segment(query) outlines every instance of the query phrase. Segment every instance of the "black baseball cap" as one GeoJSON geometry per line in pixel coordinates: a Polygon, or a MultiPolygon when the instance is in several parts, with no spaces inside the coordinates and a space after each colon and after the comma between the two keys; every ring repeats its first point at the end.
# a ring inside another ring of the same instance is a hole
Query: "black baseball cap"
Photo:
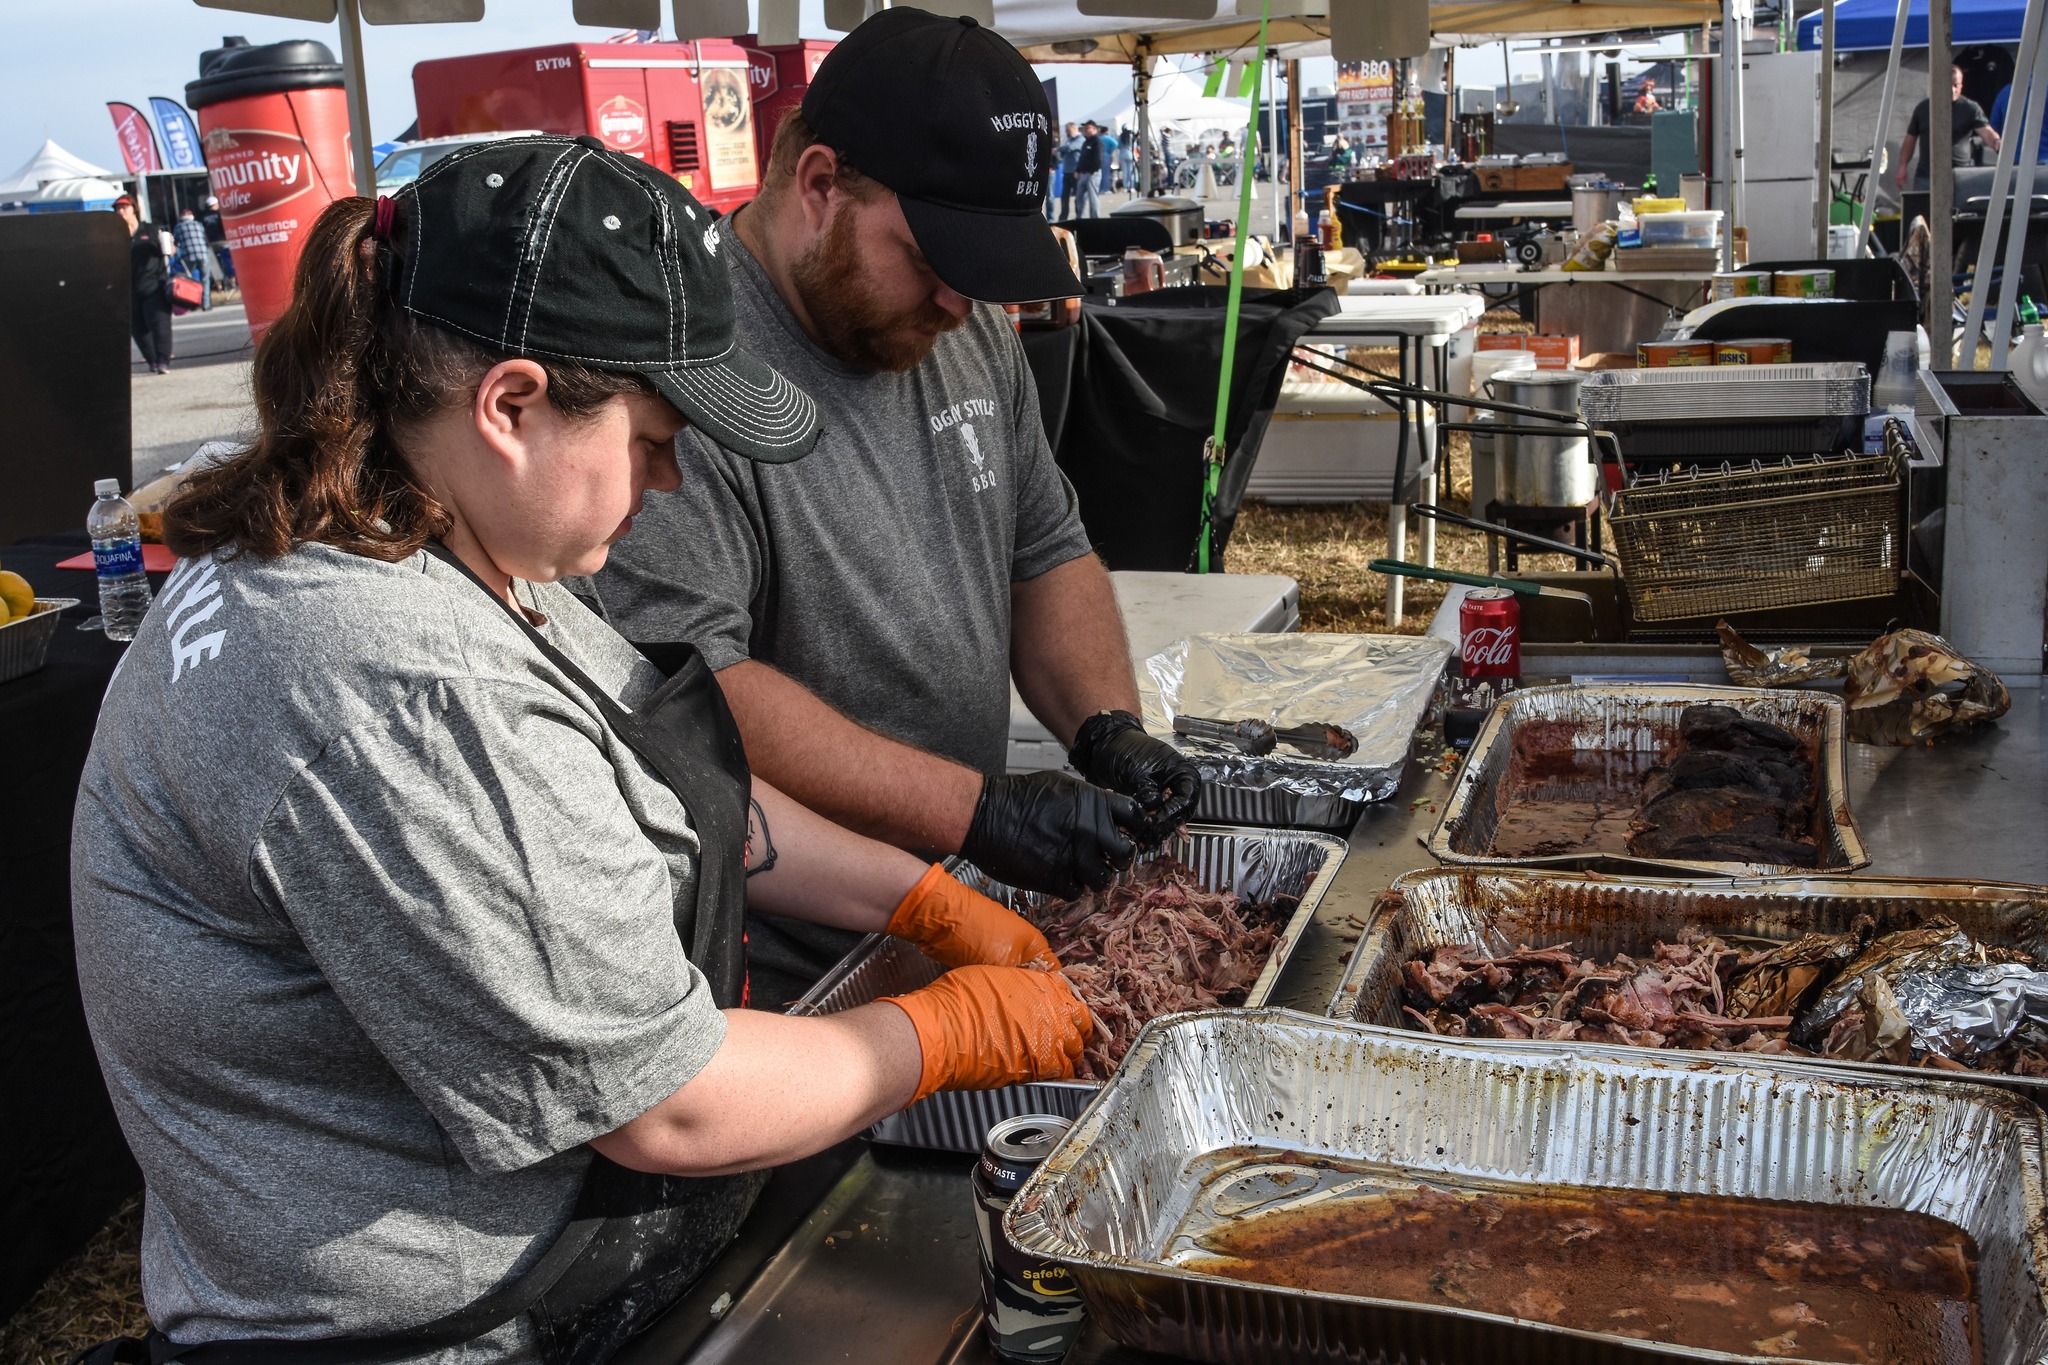
{"type": "Polygon", "coordinates": [[[1013,303],[1077,296],[1082,287],[1042,212],[1056,142],[1042,85],[1027,62],[1006,40],[967,17],[950,18],[898,6],[875,13],[840,41],[819,65],[802,103],[802,116],[815,135],[858,170],[896,193],[909,227],[931,268],[949,288],[978,301],[1013,303]]]}
{"type": "Polygon", "coordinates": [[[407,313],[510,355],[581,362],[596,369],[640,373],[692,423],[720,445],[757,462],[786,463],[809,453],[819,435],[815,402],[769,366],[736,344],[733,302],[720,222],[673,178],[590,137],[529,136],[481,144],[449,154],[397,193],[390,237],[400,259],[391,281],[396,301],[407,313]]]}

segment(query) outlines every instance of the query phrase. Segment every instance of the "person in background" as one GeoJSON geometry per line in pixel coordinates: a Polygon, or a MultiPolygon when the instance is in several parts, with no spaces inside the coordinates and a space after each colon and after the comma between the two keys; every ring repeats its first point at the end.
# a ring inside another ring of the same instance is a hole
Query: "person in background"
{"type": "MultiPolygon", "coordinates": [[[[1979,104],[1963,95],[1964,72],[1959,65],[1952,69],[1952,90],[1950,150],[1953,166],[1964,167],[1972,164],[1970,144],[1973,138],[1981,140],[1994,152],[2000,147],[2000,134],[1979,104]]],[[[1908,167],[1912,166],[1912,189],[1919,190],[1929,189],[1930,117],[1930,100],[1923,98],[1913,110],[1901,146],[1894,182],[1902,190],[1908,186],[1908,167]]]]}
{"type": "Polygon", "coordinates": [[[1097,218],[1101,216],[1100,183],[1109,158],[1107,141],[1101,136],[1099,126],[1091,121],[1082,126],[1082,145],[1075,162],[1079,190],[1076,200],[1076,217],[1097,218]]]}
{"type": "Polygon", "coordinates": [[[168,374],[172,357],[172,310],[168,295],[169,281],[161,233],[152,225],[142,223],[134,200],[125,194],[114,201],[113,208],[128,230],[131,295],[131,334],[151,374],[168,374]]]}
{"type": "MultiPolygon", "coordinates": [[[[1082,287],[1042,215],[1050,113],[1041,83],[1013,46],[973,21],[899,7],[879,11],[836,45],[777,132],[757,198],[734,213],[720,256],[731,269],[740,341],[818,402],[824,435],[800,466],[756,467],[686,431],[678,455],[689,476],[675,494],[655,494],[592,586],[608,620],[652,657],[683,640],[704,652],[740,725],[755,772],[830,819],[906,849],[964,856],[1000,882],[1063,896],[1104,884],[1188,817],[1200,795],[1200,773],[1175,748],[1146,734],[1116,595],[1049,447],[1031,370],[1000,304],[1079,295],[1082,287]],[[1075,772],[1006,773],[1012,680],[1025,704],[1067,748],[1075,772]]],[[[757,915],[749,928],[757,1000],[791,999],[844,955],[856,939],[757,915]]]]}
{"type": "Polygon", "coordinates": [[[1640,83],[1638,92],[1632,107],[1634,113],[1640,115],[1649,115],[1661,111],[1663,107],[1657,96],[1654,77],[1645,76],[1640,83]]]}
{"type": "Polygon", "coordinates": [[[1356,163],[1356,150],[1346,136],[1339,134],[1335,140],[1330,160],[1330,165],[1336,180],[1342,183],[1349,180],[1356,163]]]}
{"type": "MultiPolygon", "coordinates": [[[[2018,130],[2012,126],[2008,126],[2008,113],[2017,118],[2020,111],[2011,109],[2011,98],[2014,86],[2009,83],[2003,87],[1995,98],[1989,116],[1990,122],[1998,128],[2000,139],[2018,130]]],[[[2037,161],[2048,165],[2048,117],[2043,117],[2041,124],[2037,161]]]]}
{"type": "Polygon", "coordinates": [[[203,286],[201,310],[211,309],[211,294],[218,272],[206,240],[204,227],[192,209],[185,208],[172,230],[178,251],[178,264],[188,277],[199,281],[203,286]]]}
{"type": "Polygon", "coordinates": [[[222,287],[228,289],[238,289],[238,283],[219,208],[219,198],[209,196],[205,202],[205,212],[199,217],[206,230],[208,247],[212,250],[221,275],[222,287]]]}
{"type": "Polygon", "coordinates": [[[1064,125],[1065,135],[1059,145],[1060,201],[1059,219],[1063,221],[1073,218],[1078,188],[1077,165],[1085,141],[1077,124],[1070,122],[1064,125]]]}

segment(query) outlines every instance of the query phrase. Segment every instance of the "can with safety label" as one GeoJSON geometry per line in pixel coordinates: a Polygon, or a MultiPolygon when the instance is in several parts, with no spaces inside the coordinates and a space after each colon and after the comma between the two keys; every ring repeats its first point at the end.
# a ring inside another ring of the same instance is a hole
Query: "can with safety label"
{"type": "Polygon", "coordinates": [[[1078,1337],[1085,1317],[1078,1287],[1065,1267],[1019,1251],[1002,1232],[1002,1218],[1014,1195],[1071,1126],[1071,1120],[1056,1116],[1026,1115],[1001,1121],[990,1129],[971,1181],[981,1251],[983,1322],[990,1345],[1001,1359],[1022,1362],[1057,1362],[1078,1337]]]}

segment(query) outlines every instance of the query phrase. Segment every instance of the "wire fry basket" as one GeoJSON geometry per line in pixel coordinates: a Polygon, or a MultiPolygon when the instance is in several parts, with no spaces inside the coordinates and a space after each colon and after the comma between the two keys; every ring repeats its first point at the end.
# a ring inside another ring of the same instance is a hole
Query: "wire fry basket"
{"type": "Polygon", "coordinates": [[[1897,590],[1902,559],[1900,466],[1894,454],[1803,457],[1649,476],[1614,495],[1608,518],[1632,614],[1637,621],[1669,621],[1888,596],[1897,590]]]}

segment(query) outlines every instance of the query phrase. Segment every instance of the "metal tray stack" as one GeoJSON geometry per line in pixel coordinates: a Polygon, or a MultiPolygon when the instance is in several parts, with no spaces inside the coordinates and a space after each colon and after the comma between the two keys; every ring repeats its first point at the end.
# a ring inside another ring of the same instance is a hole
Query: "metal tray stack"
{"type": "MultiPolygon", "coordinates": [[[[1264,1004],[1335,876],[1347,849],[1342,840],[1326,834],[1282,830],[1226,828],[1192,825],[1167,846],[1139,861],[1170,855],[1191,867],[1206,890],[1231,890],[1250,901],[1298,895],[1299,903],[1247,997],[1247,1008],[1264,1004]]],[[[1002,1119],[1034,1112],[1076,1117],[1102,1088],[1096,1081],[1064,1081],[1017,1085],[989,1091],[943,1091],[877,1123],[869,1132],[876,1142],[939,1150],[978,1153],[989,1128],[1002,1119]]],[[[796,1015],[832,1014],[932,983],[944,969],[904,940],[878,934],[868,936],[789,1011],[796,1015]]],[[[1040,905],[1053,898],[999,884],[969,864],[957,864],[951,869],[969,886],[1012,908],[1040,905]]]]}
{"type": "Polygon", "coordinates": [[[1581,389],[1581,410],[1587,421],[1612,433],[1626,459],[1660,465],[1840,450],[1859,441],[1861,420],[1868,406],[1869,379],[1861,364],[1730,365],[1596,372],[1581,389]]]}
{"type": "Polygon", "coordinates": [[[1845,709],[1839,697],[1811,691],[1644,684],[1583,684],[1516,691],[1497,704],[1476,738],[1427,846],[1431,855],[1448,864],[1567,868],[1613,867],[1695,876],[1778,876],[1849,871],[1869,864],[1859,827],[1848,805],[1845,760],[1845,709]],[[1494,852],[1492,845],[1506,792],[1515,729],[1532,722],[1558,722],[1572,729],[1575,748],[1614,753],[1663,753],[1675,743],[1680,713],[1696,704],[1723,704],[1808,739],[1818,790],[1815,833],[1821,849],[1821,868],[1803,869],[1788,865],[1644,858],[1620,848],[1595,848],[1540,857],[1511,857],[1494,852]]]}
{"type": "MultiPolygon", "coordinates": [[[[1395,1028],[1407,1028],[1401,1013],[1401,976],[1404,963],[1439,946],[1476,943],[1493,952],[1571,944],[1577,951],[1603,959],[1621,952],[1646,959],[1656,941],[1674,942],[1684,928],[1789,941],[1804,933],[1845,933],[1867,916],[1880,934],[1915,927],[1941,915],[1985,945],[2016,949],[2048,961],[2048,889],[2024,885],[1820,877],[1753,882],[1685,880],[1634,883],[1562,873],[1445,868],[1399,877],[1376,906],[1328,1009],[1332,1017],[1395,1028]]],[[[1804,1065],[1916,1084],[1928,1081],[2001,1086],[2048,1104],[2048,1079],[1808,1059],[1804,1065]]],[[[1467,1040],[1436,1040],[1459,1047],[1467,1040]]]]}
{"type": "Polygon", "coordinates": [[[1980,1086],[1844,1077],[1808,1067],[1534,1043],[1487,1043],[1448,1048],[1427,1037],[1274,1010],[1182,1014],[1149,1026],[1105,1091],[1013,1200],[1003,1228],[1020,1250],[1070,1266],[1097,1325],[1131,1347],[1220,1363],[1403,1361],[1407,1363],[1751,1359],[1515,1320],[1502,1305],[1438,1306],[1257,1285],[1181,1268],[1173,1262],[1174,1239],[1220,1209],[1212,1190],[1241,1176],[1247,1160],[1281,1159],[1299,1174],[1327,1164],[1398,1188],[1417,1179],[1601,1187],[1922,1211],[1958,1225],[1978,1242],[1984,1362],[2038,1361],[2048,1354],[2048,1265],[2039,1112],[2018,1097],[1980,1086]]]}
{"type": "Polygon", "coordinates": [[[1590,423],[1601,425],[1620,422],[1674,422],[1859,416],[1868,410],[1870,380],[1864,366],[1854,363],[1792,363],[1788,364],[1748,364],[1599,371],[1589,374],[1579,393],[1581,415],[1590,423]]]}

